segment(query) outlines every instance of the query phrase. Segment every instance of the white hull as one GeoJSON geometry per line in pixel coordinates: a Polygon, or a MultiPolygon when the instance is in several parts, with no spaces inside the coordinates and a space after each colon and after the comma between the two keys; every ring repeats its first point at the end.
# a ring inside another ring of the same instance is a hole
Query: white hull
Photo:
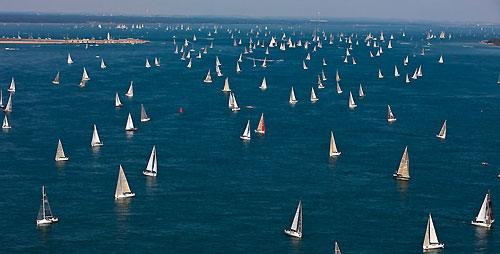
{"type": "Polygon", "coordinates": [[[265,131],[255,130],[253,131],[256,133],[261,134],[265,134],[265,131]]]}
{"type": "Polygon", "coordinates": [[[9,126],[2,126],[2,129],[10,129],[13,127],[9,126]]]}
{"type": "Polygon", "coordinates": [[[356,105],[349,105],[349,108],[352,109],[356,108],[358,106],[356,105]]]}
{"type": "Polygon", "coordinates": [[[284,231],[286,235],[292,236],[294,237],[301,238],[302,236],[302,234],[295,231],[287,230],[285,229],[284,231]]]}
{"type": "Polygon", "coordinates": [[[37,220],[37,226],[39,225],[43,225],[52,224],[56,222],[58,222],[58,218],[49,218],[51,219],[44,218],[46,219],[37,220]]]}
{"type": "Polygon", "coordinates": [[[388,119],[388,122],[393,122],[397,120],[398,119],[393,118],[395,119],[388,119]]]}
{"type": "Polygon", "coordinates": [[[141,119],[141,122],[145,122],[150,121],[150,118],[145,118],[147,119],[141,119]]]}
{"type": "Polygon", "coordinates": [[[98,142],[100,143],[95,143],[91,144],[92,147],[103,146],[103,142],[98,142]]]}
{"type": "Polygon", "coordinates": [[[143,171],[143,175],[148,176],[156,177],[157,175],[158,174],[151,171],[143,171]]]}
{"type": "Polygon", "coordinates": [[[69,157],[64,157],[56,159],[56,161],[68,161],[69,159],[69,157]]]}
{"type": "Polygon", "coordinates": [[[238,108],[233,108],[231,109],[233,112],[240,111],[240,110],[239,106],[238,108]]]}
{"type": "Polygon", "coordinates": [[[396,173],[394,174],[393,175],[393,176],[396,180],[409,181],[409,178],[405,177],[402,176],[396,173]]]}
{"type": "Polygon", "coordinates": [[[247,140],[251,140],[251,138],[249,137],[244,136],[240,136],[240,139],[247,141],[247,140]]]}
{"type": "Polygon", "coordinates": [[[331,153],[330,156],[331,157],[337,156],[341,155],[341,152],[333,152],[335,153],[331,153]]]}
{"type": "Polygon", "coordinates": [[[125,193],[115,196],[115,199],[119,199],[126,198],[135,197],[135,193],[125,193]]]}
{"type": "Polygon", "coordinates": [[[299,101],[289,101],[290,104],[295,104],[299,101]]]}
{"type": "Polygon", "coordinates": [[[423,250],[427,250],[438,249],[444,248],[444,244],[440,243],[436,243],[438,244],[431,244],[427,246],[423,246],[423,250]]]}
{"type": "Polygon", "coordinates": [[[484,227],[490,229],[492,226],[492,224],[494,221],[490,224],[487,224],[483,222],[471,221],[471,224],[477,226],[484,227]]]}
{"type": "Polygon", "coordinates": [[[445,139],[445,136],[442,136],[438,134],[438,135],[435,136],[440,139],[445,139]]]}

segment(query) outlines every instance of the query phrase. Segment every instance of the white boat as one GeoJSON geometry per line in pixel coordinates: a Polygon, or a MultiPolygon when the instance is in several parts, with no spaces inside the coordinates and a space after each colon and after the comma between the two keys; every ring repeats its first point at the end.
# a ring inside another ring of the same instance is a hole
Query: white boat
{"type": "Polygon", "coordinates": [[[156,57],[155,56],[154,62],[156,67],[160,67],[160,59],[156,57]]]}
{"type": "Polygon", "coordinates": [[[440,131],[436,136],[436,137],[444,140],[446,137],[446,128],[447,120],[445,120],[442,127],[440,131]]]}
{"type": "Polygon", "coordinates": [[[418,69],[417,74],[418,77],[422,77],[423,76],[422,71],[422,66],[420,65],[418,69]]]}
{"type": "Polygon", "coordinates": [[[3,101],[3,91],[4,90],[0,89],[0,108],[4,108],[3,101]]]}
{"type": "Polygon", "coordinates": [[[379,79],[383,79],[383,76],[381,72],[381,69],[378,70],[378,75],[379,79]]]}
{"type": "Polygon", "coordinates": [[[359,97],[361,98],[365,96],[363,89],[361,84],[360,83],[359,92],[359,97]]]}
{"type": "Polygon", "coordinates": [[[392,45],[391,40],[390,40],[387,47],[388,49],[392,49],[392,45]]]}
{"type": "Polygon", "coordinates": [[[143,104],[141,104],[141,122],[145,122],[150,121],[150,119],[146,113],[146,112],[144,108],[143,104]]]}
{"type": "Polygon", "coordinates": [[[55,79],[51,82],[54,83],[52,84],[59,85],[59,71],[56,75],[55,79]]]}
{"type": "Polygon", "coordinates": [[[2,110],[6,113],[11,113],[12,111],[12,93],[11,95],[10,93],[9,98],[4,110],[2,110]]]}
{"type": "Polygon", "coordinates": [[[120,100],[118,93],[116,91],[115,100],[115,107],[122,107],[123,105],[120,100]]]}
{"type": "Polygon", "coordinates": [[[444,248],[444,244],[439,242],[434,226],[434,225],[431,214],[429,212],[429,216],[427,224],[426,231],[423,244],[423,250],[439,249],[444,248]]]}
{"type": "Polygon", "coordinates": [[[262,68],[266,68],[267,67],[266,62],[267,62],[267,58],[265,57],[261,66],[262,68]]]}
{"type": "Polygon", "coordinates": [[[335,242],[335,250],[334,254],[341,254],[341,252],[337,242],[335,242]]]}
{"type": "Polygon", "coordinates": [[[402,180],[407,181],[410,179],[409,170],[409,159],[408,154],[407,147],[405,147],[405,150],[403,155],[397,172],[393,174],[393,177],[398,180],[402,180]]]}
{"type": "Polygon", "coordinates": [[[305,59],[305,60],[309,61],[310,59],[310,53],[308,53],[305,59]]]}
{"type": "Polygon", "coordinates": [[[355,65],[356,65],[356,62],[353,56],[352,59],[352,64],[355,65]]]}
{"type": "Polygon", "coordinates": [[[337,82],[341,80],[339,75],[339,71],[337,69],[336,74],[336,80],[337,82]]]}
{"type": "Polygon", "coordinates": [[[498,79],[497,84],[500,84],[500,73],[498,79]]]}
{"type": "Polygon", "coordinates": [[[103,59],[101,57],[101,66],[100,64],[101,69],[105,69],[107,66],[105,64],[103,59]]]}
{"type": "Polygon", "coordinates": [[[250,124],[250,120],[248,120],[246,127],[243,133],[240,137],[240,139],[245,140],[249,140],[251,139],[250,124]]]}
{"type": "Polygon", "coordinates": [[[306,66],[305,61],[303,61],[303,69],[306,70],[309,68],[306,66]]]}
{"type": "Polygon", "coordinates": [[[238,61],[236,64],[236,72],[238,73],[242,72],[241,71],[238,61]]]}
{"type": "Polygon", "coordinates": [[[233,94],[232,92],[232,103],[233,107],[231,109],[233,112],[241,110],[240,109],[240,108],[237,103],[235,96],[234,92],[233,94]]]}
{"type": "Polygon", "coordinates": [[[336,85],[337,89],[337,93],[339,94],[343,93],[343,92],[338,81],[337,81],[336,85]]]}
{"type": "Polygon", "coordinates": [[[65,155],[62,144],[60,138],[58,141],[58,145],[55,158],[55,161],[67,161],[70,159],[65,155]]]}
{"type": "MultiPolygon", "coordinates": [[[[196,55],[196,59],[201,59],[202,57],[201,51],[199,51],[197,57],[196,55]]],[[[206,49],[206,48],[205,47],[205,49],[206,49]]]]}
{"type": "Polygon", "coordinates": [[[216,56],[216,64],[217,66],[221,66],[221,64],[219,60],[218,56],[216,56]]]}
{"type": "Polygon", "coordinates": [[[134,127],[134,124],[130,113],[129,112],[128,117],[125,129],[127,131],[135,131],[138,129],[134,127]]]}
{"type": "Polygon", "coordinates": [[[226,77],[224,85],[224,88],[220,91],[225,92],[231,92],[231,90],[229,86],[229,84],[228,77],[226,77]]]}
{"type": "Polygon", "coordinates": [[[404,64],[405,66],[408,65],[409,61],[409,57],[407,55],[405,59],[404,57],[404,64]]]}
{"type": "Polygon", "coordinates": [[[356,105],[352,95],[352,93],[350,90],[349,97],[349,102],[348,104],[350,109],[353,109],[357,107],[357,105],[356,105]]]}
{"type": "Polygon", "coordinates": [[[325,58],[323,58],[322,64],[323,66],[327,66],[327,64],[325,60],[325,58]]]}
{"type": "Polygon", "coordinates": [[[350,54],[349,49],[346,49],[346,56],[350,56],[350,54]]]}
{"type": "Polygon", "coordinates": [[[388,116],[387,118],[388,122],[393,122],[397,120],[394,115],[391,109],[390,105],[387,105],[388,109],[388,116]]]}
{"type": "Polygon", "coordinates": [[[133,97],[134,94],[133,89],[133,81],[131,81],[129,88],[126,94],[125,95],[129,97],[133,97]]]}
{"type": "Polygon", "coordinates": [[[311,96],[310,98],[311,102],[315,102],[319,100],[316,95],[313,86],[311,89],[311,96]]]}
{"type": "Polygon", "coordinates": [[[85,67],[83,68],[82,81],[86,82],[84,81],[89,81],[90,79],[88,75],[85,67]]]}
{"type": "Polygon", "coordinates": [[[257,129],[253,130],[256,132],[254,133],[265,134],[265,130],[264,117],[262,112],[261,116],[257,129]]]}
{"type": "Polygon", "coordinates": [[[14,78],[13,76],[11,80],[10,87],[8,89],[9,92],[14,93],[16,89],[14,78]]]}
{"type": "Polygon", "coordinates": [[[11,125],[10,127],[7,117],[7,115],[4,115],[4,119],[2,125],[2,129],[11,129],[11,125]]]}
{"type": "Polygon", "coordinates": [[[120,165],[118,178],[115,193],[115,199],[127,198],[134,197],[136,193],[131,192],[127,179],[123,170],[122,165],[120,165]]]}
{"type": "Polygon", "coordinates": [[[204,80],[205,83],[212,83],[212,79],[210,73],[210,68],[207,74],[205,79],[204,80]]]}
{"type": "Polygon", "coordinates": [[[348,59],[347,56],[346,56],[343,62],[346,63],[348,63],[348,59]]]}
{"type": "Polygon", "coordinates": [[[291,227],[289,230],[287,229],[284,230],[285,234],[295,237],[300,238],[302,237],[302,205],[300,200],[295,214],[292,223],[291,227]]]}
{"type": "Polygon", "coordinates": [[[41,203],[36,222],[37,222],[37,226],[41,226],[50,224],[58,222],[58,218],[54,217],[46,194],[44,186],[42,186],[42,199],[41,203]]]}
{"type": "Polygon", "coordinates": [[[223,75],[221,71],[219,66],[216,65],[215,68],[216,72],[218,77],[222,77],[223,75]]]}
{"type": "Polygon", "coordinates": [[[193,67],[192,66],[192,62],[191,58],[190,58],[188,63],[186,67],[189,68],[193,67]]]}
{"type": "Polygon", "coordinates": [[[444,63],[443,58],[443,56],[441,55],[438,61],[438,63],[443,64],[444,63]]]}
{"type": "Polygon", "coordinates": [[[324,82],[325,80],[326,82],[327,78],[323,70],[321,72],[321,77],[324,82]]]}
{"type": "Polygon", "coordinates": [[[150,68],[151,66],[148,60],[148,58],[146,58],[145,68],[146,66],[146,68],[150,68]]]}
{"type": "Polygon", "coordinates": [[[410,80],[407,72],[405,82],[408,83],[410,83],[410,80]]]}
{"type": "Polygon", "coordinates": [[[394,75],[395,77],[399,77],[400,75],[398,71],[397,67],[395,64],[395,68],[394,75]]]}
{"type": "Polygon", "coordinates": [[[103,142],[100,140],[97,129],[95,123],[93,126],[93,133],[91,142],[91,146],[94,147],[99,146],[103,146],[103,142]]]}
{"type": "Polygon", "coordinates": [[[146,168],[143,172],[144,175],[149,176],[156,177],[158,172],[157,171],[157,161],[156,150],[155,146],[153,146],[151,154],[146,168]]]}
{"type": "Polygon", "coordinates": [[[318,77],[318,82],[317,80],[318,85],[318,89],[324,89],[325,87],[322,82],[322,80],[319,74],[318,77]]]}
{"type": "Polygon", "coordinates": [[[242,53],[240,53],[240,55],[237,61],[238,62],[242,62],[242,53]]]}
{"type": "Polygon", "coordinates": [[[267,89],[267,85],[266,78],[264,77],[260,86],[258,87],[262,90],[266,90],[267,89]]]}
{"type": "Polygon", "coordinates": [[[70,53],[68,53],[67,62],[67,64],[71,64],[74,63],[71,57],[70,53]]]}
{"type": "Polygon", "coordinates": [[[418,74],[417,76],[418,70],[418,68],[417,68],[414,73],[412,77],[412,79],[416,80],[417,78],[418,80],[418,74]]]}
{"type": "Polygon", "coordinates": [[[369,50],[370,56],[370,58],[373,58],[374,56],[372,52],[370,51],[369,50]]]}
{"type": "Polygon", "coordinates": [[[492,207],[491,197],[490,190],[488,190],[488,192],[485,197],[483,201],[482,205],[474,221],[471,222],[472,225],[484,227],[489,228],[487,229],[491,228],[495,220],[494,217],[492,207]]]}
{"type": "Polygon", "coordinates": [[[329,156],[331,157],[338,156],[342,153],[338,151],[334,137],[333,132],[332,130],[331,132],[331,137],[330,141],[329,156]]]}
{"type": "Polygon", "coordinates": [[[292,85],[290,96],[289,99],[289,103],[292,104],[296,104],[298,102],[295,96],[294,90],[292,85]]]}

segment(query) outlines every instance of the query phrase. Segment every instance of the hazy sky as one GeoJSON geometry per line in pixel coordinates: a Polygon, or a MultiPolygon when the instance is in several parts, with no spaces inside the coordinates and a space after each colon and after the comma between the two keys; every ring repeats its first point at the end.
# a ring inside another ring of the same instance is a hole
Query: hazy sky
{"type": "Polygon", "coordinates": [[[436,21],[458,21],[469,22],[476,21],[500,23],[500,0],[246,0],[242,1],[237,0],[129,0],[0,0],[1,12],[40,12],[109,14],[160,15],[212,15],[235,16],[242,15],[252,17],[283,17],[314,18],[319,10],[322,17],[343,18],[366,18],[389,19],[421,20],[436,21]]]}

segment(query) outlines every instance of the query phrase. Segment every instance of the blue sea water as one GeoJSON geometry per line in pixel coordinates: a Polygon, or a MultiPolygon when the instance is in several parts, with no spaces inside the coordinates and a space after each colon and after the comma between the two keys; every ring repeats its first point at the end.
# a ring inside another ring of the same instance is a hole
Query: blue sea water
{"type": "Polygon", "coordinates": [[[267,30],[280,39],[283,31],[294,40],[310,41],[313,29],[335,35],[334,45],[323,40],[323,47],[315,52],[299,47],[282,51],[273,47],[267,57],[261,47],[243,58],[241,73],[236,74],[236,60],[251,36],[270,42],[263,25],[225,25],[213,35],[213,25],[191,24],[191,31],[165,29],[179,24],[146,25],[144,29],[120,30],[106,24],[102,29],[90,24],[54,25],[0,25],[0,36],[68,37],[105,38],[107,31],[115,38],[135,37],[152,41],[143,45],[98,45],[85,49],[85,45],[2,45],[0,52],[0,86],[6,103],[10,78],[14,77],[17,85],[13,100],[13,112],[8,116],[12,129],[0,132],[0,213],[4,219],[0,226],[0,253],[113,253],[122,252],[169,253],[333,253],[334,241],[338,242],[343,253],[420,253],[428,215],[431,211],[439,238],[447,247],[439,253],[498,253],[500,246],[500,229],[486,230],[469,225],[477,213],[487,191],[491,189],[494,210],[499,210],[500,86],[496,83],[500,70],[500,50],[477,42],[498,35],[499,27],[382,24],[378,25],[325,24],[317,25],[270,25],[267,30]],[[185,38],[191,40],[195,33],[197,37],[192,54],[213,42],[214,46],[202,59],[193,59],[192,69],[174,53],[173,35],[180,46],[185,38]],[[45,186],[54,214],[61,222],[48,227],[37,227],[35,222],[40,202],[41,185],[45,186]],[[120,163],[124,169],[135,198],[119,202],[113,198],[120,163]],[[282,229],[289,228],[299,199],[303,205],[303,238],[299,240],[285,236],[282,229]],[[370,32],[376,36],[383,31],[386,38],[383,56],[371,58],[363,38],[370,32]],[[406,145],[409,151],[411,180],[407,183],[392,179],[406,145]],[[253,137],[249,143],[239,139],[248,119],[255,130],[262,111],[265,117],[266,135],[253,137]],[[337,41],[341,33],[357,35],[360,44],[350,51],[358,65],[343,63],[347,44],[337,41]],[[159,172],[156,178],[142,176],[153,145],[157,148],[159,172]],[[227,95],[221,92],[226,76],[242,110],[236,113],[229,111],[227,95]],[[328,158],[330,131],[334,131],[337,145],[342,155],[335,159],[328,158]],[[54,159],[58,138],[62,141],[69,162],[56,163],[54,159]],[[90,146],[93,124],[97,125],[104,146],[96,149],[90,146]],[[404,75],[413,71],[422,64],[423,77],[406,85],[404,75]],[[139,130],[129,136],[124,129],[130,111],[139,130]],[[452,39],[424,39],[430,29],[438,35],[441,30],[452,34],[452,39]],[[253,67],[250,58],[281,60],[268,63],[268,68],[253,67]],[[328,78],[323,90],[316,89],[317,75],[323,70],[328,78]],[[449,121],[446,141],[435,138],[445,120],[449,121]],[[152,121],[140,124],[140,104],[144,105],[152,121]],[[152,64],[154,57],[161,57],[161,67],[144,68],[146,56],[152,64]],[[358,107],[353,111],[347,108],[348,92],[352,91],[358,107]],[[78,87],[85,66],[91,79],[83,89],[78,87]],[[287,102],[292,84],[299,102],[293,107],[287,102]],[[398,120],[390,125],[386,120],[388,103],[398,120]],[[343,94],[336,94],[335,73],[339,69],[343,94]],[[215,56],[220,58],[223,77],[215,77],[215,56]],[[235,47],[226,29],[230,29],[243,44],[235,47]],[[114,93],[119,92],[124,107],[114,108],[114,93]],[[135,87],[133,99],[124,96],[132,79],[135,87]],[[209,85],[202,82],[210,67],[214,82],[209,85]],[[312,85],[320,101],[313,104],[309,100],[312,85]],[[55,86],[51,82],[59,70],[62,84],[55,86]],[[302,61],[309,52],[308,70],[302,70],[302,61]],[[360,99],[357,95],[360,82],[367,97],[360,99]],[[389,35],[394,34],[393,49],[386,48],[389,35]],[[267,91],[258,89],[263,77],[267,79],[267,91]],[[258,38],[247,31],[263,29],[258,38]],[[394,65],[398,66],[401,77],[394,77],[394,65]],[[75,64],[65,64],[69,52],[75,64]],[[109,68],[99,69],[101,57],[109,68]],[[403,58],[409,55],[409,66],[403,66],[403,58]],[[378,79],[379,67],[385,78],[378,79]],[[440,54],[445,64],[437,64],[440,54]],[[329,65],[321,66],[323,56],[329,65]],[[419,55],[423,47],[426,55],[419,55]]]}

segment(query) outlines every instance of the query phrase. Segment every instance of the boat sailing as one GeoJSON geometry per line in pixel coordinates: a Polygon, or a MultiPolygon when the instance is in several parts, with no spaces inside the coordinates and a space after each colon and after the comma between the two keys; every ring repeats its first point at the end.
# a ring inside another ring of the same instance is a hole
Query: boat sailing
{"type": "Polygon", "coordinates": [[[145,109],[142,103],[141,106],[141,122],[145,122],[150,121],[150,119],[146,113],[145,109]]]}
{"type": "Polygon", "coordinates": [[[94,147],[99,146],[103,146],[103,142],[100,140],[97,129],[95,123],[93,126],[94,130],[93,128],[93,133],[91,142],[91,146],[94,147]]]}
{"type": "Polygon", "coordinates": [[[488,190],[488,192],[485,197],[483,201],[482,205],[474,221],[471,222],[472,225],[484,227],[489,228],[487,229],[491,228],[495,220],[493,213],[490,190],[488,190]]]}
{"type": "Polygon", "coordinates": [[[118,178],[115,193],[115,199],[119,199],[133,197],[135,196],[135,193],[131,192],[127,179],[123,170],[122,165],[120,165],[118,178]]]}
{"type": "Polygon", "coordinates": [[[444,140],[446,137],[446,130],[447,120],[445,120],[442,127],[440,131],[436,136],[436,137],[444,140]]]}
{"type": "Polygon", "coordinates": [[[247,141],[251,139],[250,124],[250,120],[248,120],[246,127],[243,133],[240,137],[240,139],[247,141]]]}
{"type": "Polygon", "coordinates": [[[410,179],[409,170],[409,161],[407,147],[405,147],[405,150],[403,155],[397,172],[393,174],[393,177],[398,180],[402,180],[407,181],[410,179]]]}
{"type": "Polygon", "coordinates": [[[302,205],[300,200],[299,203],[295,213],[294,218],[292,222],[291,228],[289,230],[287,229],[284,230],[285,234],[295,237],[300,238],[302,237],[302,205]]]}
{"type": "Polygon", "coordinates": [[[41,226],[51,224],[58,222],[58,218],[54,217],[50,206],[48,200],[45,190],[45,186],[42,186],[42,199],[41,203],[36,222],[37,222],[37,226],[41,226]]]}
{"type": "Polygon", "coordinates": [[[62,144],[60,138],[58,141],[58,145],[55,158],[55,161],[68,161],[69,159],[69,157],[66,157],[65,153],[64,152],[62,144]]]}
{"type": "Polygon", "coordinates": [[[133,121],[130,113],[129,112],[128,117],[125,129],[127,131],[135,131],[138,129],[134,127],[133,121]]]}
{"type": "Polygon", "coordinates": [[[431,214],[429,212],[429,216],[427,224],[426,231],[423,244],[423,250],[427,250],[444,248],[444,244],[439,242],[434,226],[434,225],[431,214]]]}
{"type": "Polygon", "coordinates": [[[261,134],[265,134],[265,130],[264,117],[262,112],[261,116],[257,129],[253,130],[255,131],[255,133],[261,134]]]}
{"type": "Polygon", "coordinates": [[[331,132],[331,137],[330,141],[329,156],[331,157],[338,156],[342,153],[339,151],[338,151],[334,137],[333,132],[332,130],[331,132]]]}

